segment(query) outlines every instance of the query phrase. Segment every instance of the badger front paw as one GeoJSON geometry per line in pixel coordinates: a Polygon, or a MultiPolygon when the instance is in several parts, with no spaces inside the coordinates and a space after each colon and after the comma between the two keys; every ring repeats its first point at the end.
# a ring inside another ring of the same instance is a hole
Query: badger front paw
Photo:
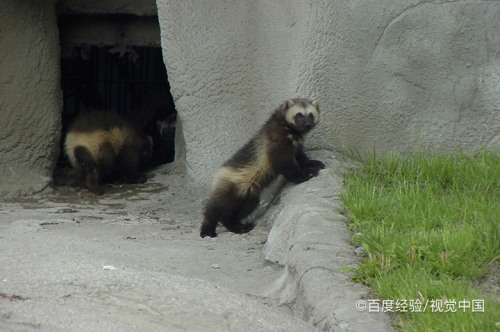
{"type": "Polygon", "coordinates": [[[207,236],[211,238],[217,237],[216,231],[216,227],[215,227],[208,225],[202,225],[200,232],[200,236],[203,238],[205,238],[207,236]]]}
{"type": "Polygon", "coordinates": [[[310,160],[307,164],[307,168],[311,168],[315,169],[320,170],[325,168],[325,164],[322,162],[318,160],[310,160]]]}
{"type": "Polygon", "coordinates": [[[305,172],[313,177],[315,177],[319,175],[319,172],[320,170],[325,168],[325,165],[320,161],[314,160],[312,160],[308,162],[304,170],[305,172]]]}

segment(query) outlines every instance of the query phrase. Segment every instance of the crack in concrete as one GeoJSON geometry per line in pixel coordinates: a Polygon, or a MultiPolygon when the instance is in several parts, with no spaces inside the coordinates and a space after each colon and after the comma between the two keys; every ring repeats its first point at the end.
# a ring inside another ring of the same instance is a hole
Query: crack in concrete
{"type": "Polygon", "coordinates": [[[426,1],[411,5],[407,7],[397,15],[394,18],[390,19],[377,40],[371,52],[367,67],[370,68],[372,65],[374,55],[379,47],[380,43],[383,39],[387,32],[393,24],[400,21],[403,17],[407,16],[409,13],[420,9],[425,6],[432,5],[437,6],[442,4],[446,4],[455,2],[459,2],[457,0],[444,2],[440,1],[434,1],[426,1]]]}

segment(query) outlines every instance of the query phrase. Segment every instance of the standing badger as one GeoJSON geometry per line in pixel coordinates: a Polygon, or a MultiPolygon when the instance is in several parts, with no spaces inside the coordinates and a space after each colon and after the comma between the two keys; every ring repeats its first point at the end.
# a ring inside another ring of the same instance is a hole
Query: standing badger
{"type": "Polygon", "coordinates": [[[222,166],[215,176],[211,195],[204,209],[204,219],[201,229],[200,236],[216,237],[216,226],[219,221],[230,231],[236,233],[245,233],[254,228],[253,224],[242,224],[241,220],[249,215],[258,206],[261,191],[281,173],[287,180],[296,183],[302,183],[317,175],[325,166],[321,161],[311,160],[304,154],[302,142],[303,135],[311,130],[319,120],[319,110],[317,102],[299,98],[286,101],[277,109],[254,137],[228,160],[222,166]]]}
{"type": "Polygon", "coordinates": [[[66,136],[65,143],[65,151],[74,170],[76,177],[92,192],[99,195],[104,193],[101,183],[105,181],[119,181],[127,183],[142,183],[146,181],[143,170],[151,156],[152,146],[152,138],[144,135],[132,124],[113,113],[102,111],[94,111],[83,114],[76,119],[71,126],[66,136]]]}

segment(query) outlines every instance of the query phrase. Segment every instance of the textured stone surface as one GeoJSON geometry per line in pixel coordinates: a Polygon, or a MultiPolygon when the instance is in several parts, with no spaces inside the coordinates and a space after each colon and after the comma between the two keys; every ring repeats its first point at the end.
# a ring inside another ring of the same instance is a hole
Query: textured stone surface
{"type": "MultiPolygon", "coordinates": [[[[187,171],[187,181],[191,189],[207,188],[213,173],[228,157],[248,140],[282,101],[291,97],[301,96],[318,99],[323,112],[323,121],[311,134],[306,144],[308,148],[375,150],[386,152],[391,150],[406,151],[428,146],[448,150],[500,146],[500,98],[500,2],[494,1],[340,0],[310,3],[302,1],[221,1],[213,2],[157,0],[164,58],[179,115],[179,128],[176,139],[179,165],[187,171]]],[[[33,192],[48,184],[53,164],[57,155],[60,123],[59,52],[54,0],[20,2],[7,0],[0,4],[1,79],[0,106],[3,130],[0,137],[2,196],[33,192]]],[[[116,12],[139,15],[154,15],[157,9],[150,0],[138,2],[112,0],[98,3],[67,0],[58,4],[61,13],[103,14],[116,12]]]]}
{"type": "Polygon", "coordinates": [[[323,330],[334,331],[387,331],[391,329],[389,317],[383,313],[361,312],[356,309],[356,303],[362,299],[369,297],[366,288],[351,281],[352,274],[344,268],[355,267],[360,261],[354,254],[354,248],[350,243],[350,238],[345,219],[339,212],[341,205],[337,195],[340,188],[341,172],[339,161],[334,159],[329,152],[317,152],[315,157],[326,162],[329,168],[321,171],[319,176],[299,185],[287,186],[279,205],[275,210],[274,215],[269,217],[274,223],[263,250],[266,259],[284,266],[285,274],[272,293],[293,308],[295,314],[323,330]]]}
{"type": "MultiPolygon", "coordinates": [[[[0,205],[0,250],[2,257],[0,268],[0,331],[138,331],[192,330],[215,331],[313,331],[317,328],[331,331],[386,331],[390,328],[386,315],[356,311],[356,301],[367,297],[367,289],[350,281],[350,274],[341,268],[354,266],[358,261],[350,244],[344,219],[337,214],[338,202],[336,195],[342,170],[341,164],[332,152],[316,150],[310,157],[324,161],[328,168],[321,171],[318,177],[299,185],[287,184],[283,191],[256,221],[256,228],[246,234],[233,234],[220,225],[217,238],[200,238],[199,233],[203,195],[199,192],[189,195],[182,190],[184,183],[183,174],[169,164],[154,170],[146,183],[137,185],[106,185],[106,195],[96,196],[83,189],[59,187],[51,193],[36,194],[28,199],[17,199],[0,205]]],[[[268,188],[269,193],[274,193],[276,188],[268,188]]]]}
{"type": "Polygon", "coordinates": [[[79,14],[92,15],[113,14],[117,13],[144,16],[155,16],[157,13],[157,9],[155,0],[88,0],[84,1],[76,0],[60,0],[58,3],[58,12],[62,14],[79,14]]]}
{"type": "Polygon", "coordinates": [[[26,1],[5,0],[0,2],[0,128],[0,196],[25,194],[40,190],[47,186],[50,181],[59,150],[62,95],[60,89],[59,44],[54,7],[56,0],[26,1]]]}
{"type": "Polygon", "coordinates": [[[446,150],[462,149],[468,150],[499,145],[500,125],[500,1],[477,1],[349,0],[314,2],[294,1],[223,1],[213,2],[157,0],[165,62],[185,136],[188,183],[194,187],[207,185],[215,169],[233,152],[238,149],[265,120],[270,112],[283,100],[297,95],[317,99],[323,111],[323,121],[315,130],[306,144],[311,148],[377,150],[384,152],[395,150],[403,152],[428,146],[446,150]]]}
{"type": "MultiPolygon", "coordinates": [[[[343,0],[318,2],[292,1],[220,1],[214,2],[157,0],[164,58],[179,115],[176,148],[179,172],[186,170],[189,188],[206,189],[216,168],[251,137],[278,104],[287,98],[301,96],[318,99],[324,119],[305,141],[309,149],[404,151],[427,146],[450,150],[500,146],[500,1],[343,0]]],[[[0,196],[27,194],[47,187],[59,148],[61,99],[59,80],[59,52],[54,0],[2,0],[0,8],[0,196]]],[[[386,316],[356,313],[354,303],[367,291],[349,282],[349,274],[340,267],[358,263],[348,244],[349,236],[340,215],[330,215],[336,208],[334,188],[339,186],[327,169],[318,177],[300,186],[288,186],[265,249],[267,259],[285,265],[286,272],[274,291],[283,302],[291,305],[297,314],[322,328],[352,330],[383,330],[388,328],[386,316]]],[[[142,276],[140,271],[118,271],[115,276],[124,283],[108,298],[100,293],[113,285],[107,275],[97,276],[88,271],[104,264],[98,256],[84,257],[73,251],[59,257],[73,263],[71,273],[63,275],[62,260],[51,261],[51,241],[73,249],[74,242],[63,242],[78,226],[67,215],[61,224],[69,223],[70,232],[46,237],[38,219],[42,209],[15,217],[10,210],[2,211],[3,218],[15,218],[2,226],[11,233],[12,247],[4,240],[5,250],[18,268],[1,271],[15,274],[9,292],[29,291],[33,299],[14,303],[2,319],[22,325],[25,317],[35,330],[39,321],[49,322],[55,309],[65,318],[67,285],[72,291],[80,285],[73,277],[87,272],[88,290],[73,293],[91,295],[83,300],[79,297],[71,298],[74,311],[86,310],[72,326],[85,326],[94,315],[93,300],[106,309],[110,301],[126,313],[145,311],[145,322],[159,315],[150,308],[157,307],[162,300],[147,298],[152,294],[173,298],[190,288],[194,296],[181,303],[188,309],[183,317],[192,317],[189,306],[201,296],[219,294],[233,306],[247,306],[248,298],[213,291],[212,284],[153,271],[142,276]],[[144,287],[148,295],[137,299],[129,287],[144,287]],[[22,266],[19,253],[28,249],[26,264],[22,266]],[[44,251],[45,262],[35,255],[41,247],[44,251]],[[44,262],[56,264],[53,272],[44,262]],[[47,306],[47,296],[57,296],[47,306]],[[32,266],[38,274],[26,274],[32,266]],[[145,301],[150,307],[135,306],[145,301]],[[170,285],[173,289],[166,289],[157,285],[170,285]],[[36,288],[49,281],[49,287],[36,288]]],[[[103,14],[116,11],[141,15],[153,15],[156,11],[151,2],[79,2],[67,0],[62,11],[68,13],[103,14]]],[[[197,241],[201,204],[199,200],[191,206],[178,205],[197,214],[184,230],[197,241]]],[[[240,315],[234,319],[214,306],[214,324],[249,324],[240,315]]],[[[171,209],[181,199],[155,202],[142,198],[157,207],[171,209]]],[[[115,330],[122,322],[111,319],[95,325],[115,330]]],[[[100,244],[111,258],[118,241],[109,246],[105,237],[100,244]]],[[[101,227],[90,225],[85,234],[103,234],[101,227]]],[[[81,246],[95,253],[96,240],[90,236],[90,242],[81,246]]],[[[144,253],[135,263],[148,262],[149,246],[144,253]]],[[[272,326],[274,316],[267,316],[261,327],[272,326]]],[[[159,243],[158,263],[162,263],[164,245],[159,243]]],[[[210,270],[224,270],[218,260],[210,270]]],[[[256,316],[266,309],[256,304],[256,316]]],[[[86,207],[85,214],[92,214],[94,209],[86,207]]],[[[119,209],[131,204],[125,199],[119,209]]],[[[51,223],[52,214],[43,216],[51,223]]],[[[183,197],[180,188],[175,197],[183,197]]],[[[195,191],[197,200],[203,191],[195,191]]]]}
{"type": "Polygon", "coordinates": [[[287,331],[316,331],[312,325],[302,321],[285,306],[280,306],[277,300],[265,296],[275,280],[281,276],[282,268],[264,261],[261,249],[268,233],[267,226],[259,223],[250,233],[241,235],[230,233],[221,227],[217,239],[200,238],[201,211],[200,196],[186,196],[181,194],[183,180],[181,175],[166,169],[168,165],[155,170],[155,176],[145,183],[138,185],[107,186],[105,195],[97,197],[85,190],[59,187],[52,193],[44,193],[0,205],[0,326],[0,331],[43,331],[287,331]]]}

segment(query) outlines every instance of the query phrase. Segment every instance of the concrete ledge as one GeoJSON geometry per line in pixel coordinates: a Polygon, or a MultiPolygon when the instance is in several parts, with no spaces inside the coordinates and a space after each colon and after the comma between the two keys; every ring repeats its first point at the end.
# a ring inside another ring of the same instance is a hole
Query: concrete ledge
{"type": "MultiPolygon", "coordinates": [[[[272,292],[284,304],[290,305],[296,315],[308,321],[323,330],[348,331],[365,331],[369,330],[382,331],[392,330],[388,315],[380,313],[359,312],[356,308],[356,301],[368,297],[368,289],[351,281],[352,272],[345,271],[344,267],[355,267],[360,261],[354,254],[354,248],[349,244],[350,238],[345,218],[337,212],[341,204],[336,195],[340,185],[331,167],[320,172],[319,176],[305,183],[287,186],[275,215],[274,223],[263,250],[266,259],[285,266],[285,273],[272,292]]],[[[338,161],[333,160],[328,164],[336,168],[340,166],[338,161]]]]}

